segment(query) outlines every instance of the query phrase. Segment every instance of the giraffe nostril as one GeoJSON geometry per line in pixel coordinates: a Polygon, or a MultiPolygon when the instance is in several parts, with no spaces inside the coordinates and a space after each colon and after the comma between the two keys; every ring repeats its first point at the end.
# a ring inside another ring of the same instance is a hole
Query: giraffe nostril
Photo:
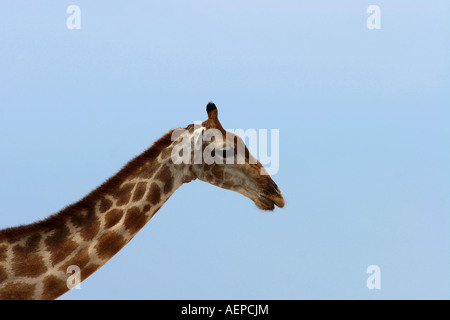
{"type": "Polygon", "coordinates": [[[277,185],[274,183],[274,188],[277,192],[281,192],[280,191],[277,185]]]}
{"type": "Polygon", "coordinates": [[[278,187],[275,182],[271,181],[269,183],[269,187],[272,189],[270,190],[276,193],[280,193],[280,191],[278,187]]]}

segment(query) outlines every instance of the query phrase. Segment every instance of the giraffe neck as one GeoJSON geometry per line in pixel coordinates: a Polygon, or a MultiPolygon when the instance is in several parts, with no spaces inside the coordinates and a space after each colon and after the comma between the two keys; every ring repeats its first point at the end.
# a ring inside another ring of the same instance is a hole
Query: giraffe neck
{"type": "Polygon", "coordinates": [[[74,270],[79,271],[80,281],[84,280],[109,260],[133,238],[137,233],[151,218],[178,187],[192,179],[189,168],[184,166],[173,165],[170,160],[171,141],[169,132],[141,155],[132,160],[118,173],[83,199],[45,220],[31,225],[7,229],[0,231],[0,299],[54,299],[69,290],[68,279],[74,270]]]}

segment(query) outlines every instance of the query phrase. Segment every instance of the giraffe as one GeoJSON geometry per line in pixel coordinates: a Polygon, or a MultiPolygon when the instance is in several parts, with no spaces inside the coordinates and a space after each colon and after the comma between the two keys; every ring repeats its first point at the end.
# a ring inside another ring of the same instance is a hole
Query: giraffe
{"type": "MultiPolygon", "coordinates": [[[[193,139],[206,130],[213,129],[226,133],[218,119],[218,109],[211,101],[207,106],[208,119],[197,126],[191,124],[186,127],[171,130],[159,139],[149,148],[126,164],[120,171],[79,201],[66,207],[59,212],[33,224],[9,228],[0,231],[0,299],[55,299],[69,290],[68,281],[68,267],[75,266],[79,268],[81,281],[90,276],[124,247],[153,216],[176,190],[183,184],[198,179],[220,187],[238,192],[254,201],[257,207],[263,210],[273,210],[275,205],[282,208],[285,203],[280,190],[261,164],[253,157],[247,149],[229,148],[230,138],[233,146],[243,141],[235,134],[225,135],[223,139],[201,141],[200,147],[203,151],[214,142],[216,149],[224,152],[220,155],[225,158],[237,156],[239,151],[245,159],[244,163],[211,163],[190,161],[181,163],[174,162],[173,153],[174,147],[180,144],[183,139],[193,139]]],[[[193,160],[195,150],[189,156],[193,160]]]]}

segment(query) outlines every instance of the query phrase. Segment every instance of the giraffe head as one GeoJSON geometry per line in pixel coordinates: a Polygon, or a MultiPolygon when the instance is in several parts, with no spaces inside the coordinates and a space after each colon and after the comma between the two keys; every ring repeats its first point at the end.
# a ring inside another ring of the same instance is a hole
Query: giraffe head
{"type": "MultiPolygon", "coordinates": [[[[242,194],[252,200],[253,200],[257,207],[263,210],[273,210],[275,205],[282,208],[285,203],[282,195],[278,187],[258,160],[251,154],[241,138],[235,134],[224,129],[219,121],[217,108],[212,102],[207,105],[208,119],[200,124],[191,124],[186,129],[191,152],[187,157],[190,162],[190,170],[192,175],[192,179],[197,179],[210,183],[219,187],[232,190],[242,194]]],[[[174,148],[172,154],[179,155],[179,149],[174,148]]]]}

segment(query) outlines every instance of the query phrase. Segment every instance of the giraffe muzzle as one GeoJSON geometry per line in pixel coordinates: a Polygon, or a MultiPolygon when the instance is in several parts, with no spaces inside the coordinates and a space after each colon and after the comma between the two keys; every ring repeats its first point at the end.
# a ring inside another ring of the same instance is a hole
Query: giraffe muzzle
{"type": "Polygon", "coordinates": [[[263,210],[274,210],[275,206],[282,208],[284,207],[285,203],[284,199],[281,193],[275,183],[273,183],[274,186],[270,188],[271,192],[262,193],[260,194],[258,199],[255,200],[255,205],[256,203],[257,207],[263,210]]]}

